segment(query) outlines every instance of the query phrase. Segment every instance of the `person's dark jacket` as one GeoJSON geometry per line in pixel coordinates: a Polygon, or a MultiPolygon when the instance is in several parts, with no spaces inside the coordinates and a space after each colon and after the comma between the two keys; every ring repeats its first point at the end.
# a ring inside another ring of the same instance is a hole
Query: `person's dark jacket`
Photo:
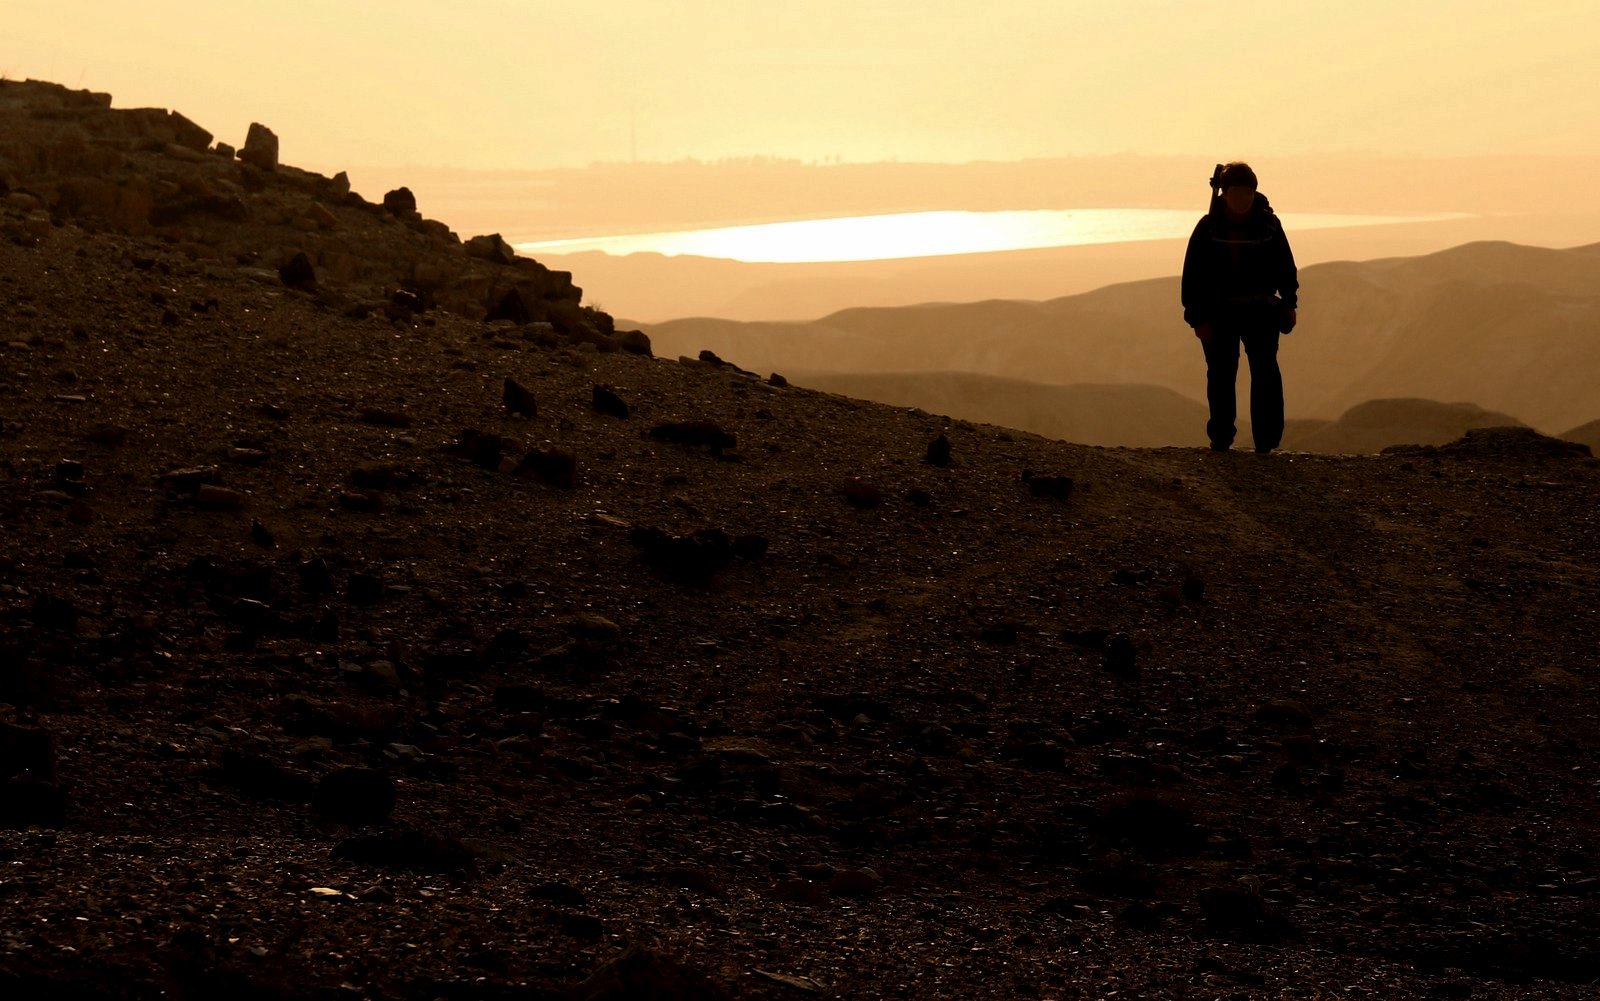
{"type": "Polygon", "coordinates": [[[1251,209],[1242,221],[1231,220],[1221,199],[1216,199],[1211,212],[1199,219],[1190,239],[1185,258],[1181,289],[1185,322],[1192,327],[1251,316],[1269,316],[1268,322],[1276,323],[1297,305],[1298,276],[1294,258],[1281,223],[1264,195],[1258,192],[1251,209]]]}

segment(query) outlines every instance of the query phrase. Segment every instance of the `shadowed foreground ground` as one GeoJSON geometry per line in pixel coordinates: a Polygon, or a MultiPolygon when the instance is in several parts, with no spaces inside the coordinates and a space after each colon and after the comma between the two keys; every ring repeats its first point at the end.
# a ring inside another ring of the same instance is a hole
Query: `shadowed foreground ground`
{"type": "Polygon", "coordinates": [[[8,318],[0,415],[0,686],[8,711],[0,980],[18,998],[73,982],[107,996],[418,997],[699,997],[1213,997],[1586,996],[1600,969],[1590,931],[1600,874],[1594,843],[1597,462],[1528,432],[1482,432],[1449,447],[1359,459],[1091,449],[755,381],[726,368],[652,360],[444,314],[351,320],[300,293],[124,239],[60,231],[42,246],[0,248],[0,301],[8,318]],[[721,449],[657,440],[651,427],[708,420],[737,440],[721,449]],[[536,417],[512,416],[501,399],[508,376],[532,393],[536,417]],[[596,412],[594,385],[614,388],[629,417],[596,412]],[[941,431],[952,444],[948,468],[923,461],[941,431]]]}

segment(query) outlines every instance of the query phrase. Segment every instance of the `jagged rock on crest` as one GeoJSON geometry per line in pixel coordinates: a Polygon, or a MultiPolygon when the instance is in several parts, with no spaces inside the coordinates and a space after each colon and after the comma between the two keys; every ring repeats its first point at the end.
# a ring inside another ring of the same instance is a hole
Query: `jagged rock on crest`
{"type": "Polygon", "coordinates": [[[252,123],[249,127],[246,141],[243,148],[237,154],[239,160],[263,170],[276,170],[279,160],[279,139],[272,130],[259,123],[252,123]]]}

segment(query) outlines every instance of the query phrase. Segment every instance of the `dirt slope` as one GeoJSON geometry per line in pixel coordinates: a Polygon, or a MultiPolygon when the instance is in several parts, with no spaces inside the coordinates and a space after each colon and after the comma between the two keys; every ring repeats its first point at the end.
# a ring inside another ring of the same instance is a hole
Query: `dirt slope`
{"type": "Polygon", "coordinates": [[[1600,970],[1591,924],[1600,871],[1594,789],[1600,466],[1576,447],[1517,430],[1475,432],[1459,443],[1361,458],[1085,448],[763,382],[726,368],[603,351],[604,338],[429,309],[353,317],[328,294],[193,258],[171,242],[56,225],[0,247],[0,738],[0,988],[9,996],[329,998],[1086,997],[1587,997],[1600,970]],[[947,467],[924,461],[941,432],[951,444],[947,467]]]}

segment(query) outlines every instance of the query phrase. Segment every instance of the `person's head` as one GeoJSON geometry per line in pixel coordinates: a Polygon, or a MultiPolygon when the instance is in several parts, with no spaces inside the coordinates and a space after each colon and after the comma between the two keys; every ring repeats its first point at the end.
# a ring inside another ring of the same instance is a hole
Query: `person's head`
{"type": "Polygon", "coordinates": [[[1224,165],[1217,176],[1217,182],[1222,194],[1223,201],[1231,215],[1242,216],[1249,212],[1254,203],[1257,189],[1257,179],[1252,167],[1241,161],[1235,161],[1224,165]]]}

